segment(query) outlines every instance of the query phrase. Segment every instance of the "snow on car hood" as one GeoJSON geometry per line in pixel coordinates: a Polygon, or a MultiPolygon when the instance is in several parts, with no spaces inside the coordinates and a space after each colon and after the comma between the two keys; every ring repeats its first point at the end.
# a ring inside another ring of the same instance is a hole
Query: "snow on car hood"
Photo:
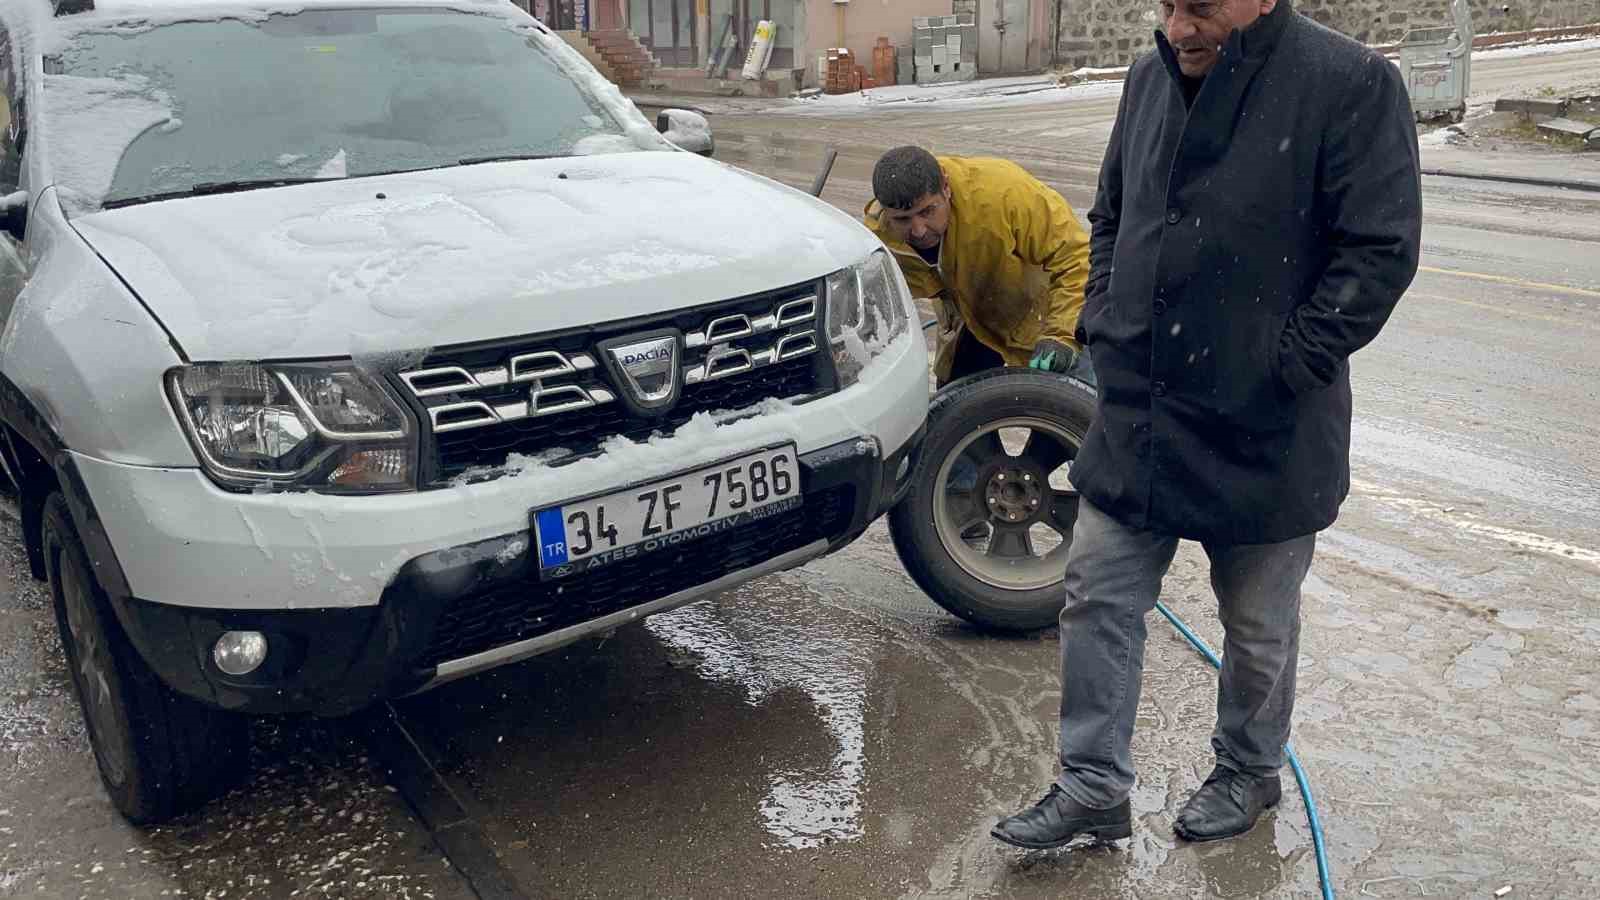
{"type": "Polygon", "coordinates": [[[779,184],[686,153],[646,152],[551,160],[498,163],[163,201],[98,212],[72,220],[79,232],[134,290],[194,361],[387,355],[635,317],[800,283],[859,262],[879,246],[876,238],[843,213],[779,184]]]}

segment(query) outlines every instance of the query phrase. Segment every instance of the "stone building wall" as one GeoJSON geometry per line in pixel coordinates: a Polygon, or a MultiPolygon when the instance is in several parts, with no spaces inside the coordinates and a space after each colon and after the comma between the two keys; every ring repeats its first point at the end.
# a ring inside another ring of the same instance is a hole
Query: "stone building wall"
{"type": "MultiPolygon", "coordinates": [[[[1152,34],[1159,24],[1159,0],[1055,0],[1058,14],[1057,64],[1068,68],[1124,66],[1153,47],[1152,34]]],[[[1409,28],[1450,23],[1449,0],[1297,0],[1296,7],[1319,21],[1369,44],[1395,43],[1409,28]]],[[[1476,34],[1600,23],[1600,0],[1469,0],[1476,34]]]]}

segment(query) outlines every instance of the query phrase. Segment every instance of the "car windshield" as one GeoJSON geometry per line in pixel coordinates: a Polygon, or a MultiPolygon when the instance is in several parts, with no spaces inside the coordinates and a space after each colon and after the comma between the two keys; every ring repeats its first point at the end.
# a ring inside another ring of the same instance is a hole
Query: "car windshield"
{"type": "Polygon", "coordinates": [[[565,50],[526,20],[438,9],[311,10],[250,21],[229,19],[79,33],[59,55],[46,60],[46,105],[59,183],[79,211],[183,194],[310,179],[348,177],[455,165],[492,158],[561,156],[660,148],[643,119],[608,107],[586,81],[596,76],[556,56],[565,50]]]}

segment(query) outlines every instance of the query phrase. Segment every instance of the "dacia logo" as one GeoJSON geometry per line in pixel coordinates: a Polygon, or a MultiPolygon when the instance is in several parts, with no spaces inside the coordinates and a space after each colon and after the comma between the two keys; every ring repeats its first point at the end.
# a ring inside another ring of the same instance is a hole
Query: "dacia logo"
{"type": "Polygon", "coordinates": [[[645,351],[624,356],[620,361],[625,367],[630,367],[638,364],[655,360],[662,360],[669,359],[673,354],[673,348],[669,346],[658,346],[645,351]]]}
{"type": "Polygon", "coordinates": [[[641,407],[648,409],[664,407],[674,400],[677,392],[679,340],[676,334],[665,334],[610,346],[605,349],[614,364],[613,368],[620,376],[633,401],[641,407]]]}

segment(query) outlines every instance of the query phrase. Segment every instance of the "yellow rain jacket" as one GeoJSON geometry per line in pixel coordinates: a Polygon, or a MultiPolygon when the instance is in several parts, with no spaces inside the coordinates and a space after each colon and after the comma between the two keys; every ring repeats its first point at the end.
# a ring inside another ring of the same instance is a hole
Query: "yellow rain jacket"
{"type": "Polygon", "coordinates": [[[1080,350],[1075,334],[1089,271],[1089,238],[1064,198],[1014,163],[999,159],[940,157],[951,192],[951,219],[941,246],[938,266],[929,265],[911,246],[890,237],[876,200],[866,207],[865,221],[895,256],[915,297],[932,299],[941,329],[934,373],[941,383],[947,381],[963,329],[1002,356],[1008,366],[1026,366],[1039,339],[1051,338],[1080,350]]]}

